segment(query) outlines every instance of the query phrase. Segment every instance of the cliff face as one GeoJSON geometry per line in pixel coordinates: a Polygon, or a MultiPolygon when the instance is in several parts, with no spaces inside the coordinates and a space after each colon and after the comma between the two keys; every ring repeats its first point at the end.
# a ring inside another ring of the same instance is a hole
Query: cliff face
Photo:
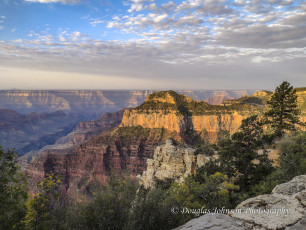
{"type": "Polygon", "coordinates": [[[234,112],[231,114],[205,115],[197,115],[189,117],[185,117],[181,114],[177,114],[176,111],[172,111],[166,114],[160,111],[149,113],[138,113],[132,110],[127,110],[124,114],[120,127],[128,127],[140,125],[145,128],[164,128],[170,131],[175,131],[179,133],[187,131],[188,129],[192,129],[198,132],[205,130],[207,131],[208,135],[212,140],[216,139],[218,131],[223,130],[228,130],[231,134],[238,131],[239,128],[243,119],[249,116],[237,113],[239,112],[234,112]]]}
{"type": "Polygon", "coordinates": [[[194,175],[197,168],[205,164],[213,156],[207,156],[203,154],[194,154],[195,149],[178,147],[174,146],[172,140],[166,140],[166,144],[156,147],[153,155],[153,159],[147,159],[147,166],[146,170],[142,174],[137,176],[138,182],[146,188],[151,188],[155,186],[155,179],[161,180],[172,179],[170,180],[181,181],[183,176],[194,175]]]}
{"type": "Polygon", "coordinates": [[[152,111],[152,113],[138,113],[132,110],[126,110],[123,117],[122,121],[120,125],[122,127],[130,127],[139,125],[145,128],[164,128],[170,130],[168,131],[173,131],[180,132],[187,129],[187,126],[190,124],[185,124],[184,117],[185,116],[176,114],[176,111],[170,111],[169,113],[165,114],[161,111],[152,111]]]}
{"type": "Polygon", "coordinates": [[[166,92],[151,94],[142,105],[133,109],[126,110],[120,125],[122,127],[128,127],[140,125],[145,128],[164,128],[169,130],[170,132],[175,131],[179,133],[185,132],[189,130],[194,130],[199,133],[204,130],[212,140],[216,139],[218,131],[222,130],[226,130],[232,133],[238,131],[240,125],[243,119],[244,119],[252,113],[258,112],[255,107],[248,105],[214,106],[208,104],[204,102],[197,102],[186,96],[175,94],[177,93],[169,91],[166,92]]]}
{"type": "MultiPolygon", "coordinates": [[[[37,155],[32,157],[29,163],[24,163],[24,172],[32,177],[30,186],[35,191],[35,184],[42,179],[46,173],[53,171],[55,174],[59,174],[63,176],[64,185],[63,186],[64,192],[74,197],[88,192],[95,181],[104,183],[111,172],[121,173],[127,170],[130,172],[132,178],[144,171],[147,159],[152,158],[153,152],[158,143],[164,141],[170,134],[162,130],[154,130],[144,129],[140,127],[135,127],[131,128],[116,128],[89,139],[84,143],[77,146],[75,145],[65,149],[46,149],[37,155]]],[[[175,138],[175,133],[171,136],[175,138]]]]}
{"type": "MultiPolygon", "coordinates": [[[[298,96],[297,100],[300,110],[301,108],[302,114],[306,119],[306,87],[302,88],[297,88],[296,91],[297,96],[298,96]]],[[[304,121],[306,120],[305,118],[304,121]]]]}
{"type": "Polygon", "coordinates": [[[85,122],[79,122],[73,131],[62,137],[57,140],[54,144],[45,146],[39,150],[35,151],[31,151],[22,157],[21,157],[20,161],[24,164],[32,163],[36,161],[40,156],[45,155],[51,152],[56,153],[57,150],[69,152],[71,148],[74,148],[83,143],[90,138],[98,136],[102,132],[110,130],[113,128],[118,126],[121,122],[124,110],[119,111],[114,113],[106,113],[102,115],[96,120],[85,122]]]}
{"type": "MultiPolygon", "coordinates": [[[[122,127],[128,127],[140,125],[146,128],[163,128],[180,133],[186,132],[188,130],[194,130],[199,133],[203,131],[207,132],[209,138],[213,141],[217,138],[217,133],[221,130],[225,130],[232,134],[238,131],[241,124],[242,120],[253,114],[262,114],[267,108],[265,105],[271,94],[269,91],[261,91],[249,96],[245,96],[239,99],[231,100],[226,101],[224,106],[213,106],[206,103],[205,102],[195,101],[186,96],[176,94],[175,92],[168,91],[151,94],[143,104],[133,109],[126,110],[120,125],[122,127]]],[[[299,108],[300,108],[302,112],[301,121],[305,121],[306,115],[306,91],[301,90],[297,91],[299,108]]]]}
{"type": "Polygon", "coordinates": [[[235,99],[232,97],[230,97],[226,95],[216,95],[216,96],[205,99],[205,102],[209,103],[207,104],[215,105],[219,105],[223,104],[223,102],[230,99],[235,99]]]}

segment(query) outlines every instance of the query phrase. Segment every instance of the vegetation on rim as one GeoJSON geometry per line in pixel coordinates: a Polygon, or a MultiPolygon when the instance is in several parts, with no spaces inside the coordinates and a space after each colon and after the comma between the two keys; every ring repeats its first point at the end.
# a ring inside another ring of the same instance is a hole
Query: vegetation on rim
{"type": "Polygon", "coordinates": [[[157,92],[149,95],[145,102],[139,106],[132,110],[141,113],[149,113],[153,111],[161,111],[164,113],[169,113],[174,111],[179,114],[184,115],[208,115],[221,114],[232,113],[233,111],[244,112],[252,111],[256,108],[254,106],[247,104],[238,103],[227,106],[217,105],[211,105],[203,101],[195,101],[188,97],[184,95],[179,94],[174,91],[170,90],[170,91],[157,92]],[[166,102],[160,99],[168,98],[166,97],[169,96],[173,99],[173,103],[166,102]]]}

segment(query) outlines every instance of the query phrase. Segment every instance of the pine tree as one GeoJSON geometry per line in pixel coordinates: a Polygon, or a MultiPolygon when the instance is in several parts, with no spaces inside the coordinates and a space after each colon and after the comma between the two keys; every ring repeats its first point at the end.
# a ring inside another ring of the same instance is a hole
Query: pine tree
{"type": "Polygon", "coordinates": [[[257,148],[262,145],[262,133],[263,131],[261,121],[257,115],[254,115],[243,120],[240,129],[241,131],[233,134],[230,139],[226,139],[219,143],[220,147],[219,156],[220,165],[224,172],[230,177],[236,177],[235,184],[240,186],[240,192],[248,192],[252,185],[257,183],[263,179],[265,175],[271,173],[272,169],[272,162],[268,158],[268,156],[265,151],[262,155],[257,152],[257,148]]]}
{"type": "Polygon", "coordinates": [[[52,211],[52,207],[53,207],[55,203],[55,199],[59,196],[58,186],[61,182],[61,180],[55,177],[54,173],[50,173],[37,185],[40,191],[40,192],[26,202],[27,211],[26,212],[25,220],[23,221],[27,229],[32,229],[36,230],[37,229],[41,230],[50,229],[50,223],[52,211]]]}
{"type": "Polygon", "coordinates": [[[26,213],[26,209],[25,202],[28,197],[27,186],[27,178],[21,173],[21,167],[17,163],[18,154],[14,153],[14,149],[9,149],[5,151],[0,146],[0,229],[23,229],[23,224],[21,221],[24,217],[26,213]]]}
{"type": "Polygon", "coordinates": [[[270,107],[269,111],[265,113],[267,119],[266,124],[270,125],[273,131],[276,136],[281,137],[287,131],[296,131],[296,124],[300,124],[299,117],[300,111],[297,107],[297,97],[296,92],[293,88],[288,82],[284,81],[281,85],[276,88],[275,91],[268,102],[267,102],[270,107]]]}

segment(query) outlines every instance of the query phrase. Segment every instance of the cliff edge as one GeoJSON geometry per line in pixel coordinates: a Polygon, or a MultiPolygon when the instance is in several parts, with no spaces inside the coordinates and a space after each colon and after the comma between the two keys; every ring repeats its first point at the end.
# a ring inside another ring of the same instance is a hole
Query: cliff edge
{"type": "Polygon", "coordinates": [[[236,207],[236,210],[241,210],[227,215],[218,213],[219,214],[207,214],[188,222],[184,225],[175,229],[176,230],[199,230],[212,229],[216,230],[231,229],[268,230],[302,230],[306,229],[306,175],[301,175],[294,178],[290,181],[286,183],[278,185],[274,188],[271,194],[261,195],[244,201],[236,207]]]}

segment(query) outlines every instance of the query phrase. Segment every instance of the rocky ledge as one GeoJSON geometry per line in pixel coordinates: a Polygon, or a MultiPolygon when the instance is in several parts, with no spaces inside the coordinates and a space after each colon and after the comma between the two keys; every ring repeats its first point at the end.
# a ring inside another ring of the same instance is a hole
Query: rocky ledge
{"type": "Polygon", "coordinates": [[[275,187],[271,194],[261,195],[244,201],[236,207],[236,211],[228,215],[222,214],[208,214],[192,220],[180,227],[176,228],[176,230],[182,230],[186,229],[191,230],[204,230],[208,229],[219,230],[227,229],[272,230],[302,230],[306,229],[306,175],[302,175],[296,177],[287,183],[281,184],[275,187]]]}

